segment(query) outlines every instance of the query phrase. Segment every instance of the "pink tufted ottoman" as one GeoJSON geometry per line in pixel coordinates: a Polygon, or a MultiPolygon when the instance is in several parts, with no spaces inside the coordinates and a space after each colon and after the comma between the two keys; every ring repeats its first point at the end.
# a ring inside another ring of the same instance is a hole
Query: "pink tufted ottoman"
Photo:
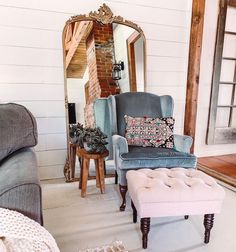
{"type": "Polygon", "coordinates": [[[143,236],[143,248],[147,248],[147,243],[148,233],[150,229],[150,218],[155,217],[174,216],[185,215],[185,219],[187,219],[189,215],[195,215],[204,214],[205,237],[204,242],[208,244],[210,236],[210,231],[213,226],[214,214],[220,212],[225,193],[223,189],[216,182],[213,178],[200,171],[193,169],[175,168],[169,169],[163,168],[159,168],[154,170],[148,169],[132,170],[127,172],[128,189],[132,201],[131,202],[133,210],[133,222],[137,223],[137,213],[141,219],[141,229],[143,236]]]}

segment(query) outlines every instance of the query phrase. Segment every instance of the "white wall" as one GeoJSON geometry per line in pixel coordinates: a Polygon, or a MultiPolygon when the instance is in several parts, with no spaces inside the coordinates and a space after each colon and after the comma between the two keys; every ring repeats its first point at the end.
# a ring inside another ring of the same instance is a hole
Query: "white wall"
{"type": "Polygon", "coordinates": [[[117,62],[122,61],[124,62],[124,69],[121,73],[121,78],[118,82],[122,93],[131,91],[130,90],[129,75],[129,66],[127,49],[127,45],[126,41],[127,39],[135,30],[132,28],[124,25],[118,24],[115,28],[115,30],[113,27],[113,36],[114,44],[115,58],[117,62]]]}
{"type": "Polygon", "coordinates": [[[139,92],[143,92],[144,90],[144,53],[143,49],[144,47],[143,38],[141,37],[135,42],[134,46],[135,54],[135,59],[136,73],[137,91],[139,92]]]}
{"type": "Polygon", "coordinates": [[[39,133],[39,143],[36,148],[41,178],[63,177],[63,168],[66,157],[66,145],[63,78],[62,51],[61,35],[65,22],[71,15],[88,13],[92,10],[96,10],[104,2],[109,5],[115,15],[120,15],[127,19],[135,22],[143,28],[147,41],[147,91],[161,95],[166,94],[173,95],[175,102],[176,132],[182,134],[184,115],[189,35],[189,31],[191,15],[191,0],[113,0],[70,0],[66,1],[46,0],[0,0],[0,32],[1,36],[0,43],[0,102],[13,101],[26,105],[37,118],[39,133]]]}
{"type": "Polygon", "coordinates": [[[84,124],[84,109],[86,101],[85,100],[85,85],[88,81],[89,80],[88,73],[88,68],[86,68],[86,70],[82,79],[76,78],[67,78],[67,86],[68,102],[71,103],[75,103],[76,111],[76,121],[80,123],[84,124]]]}
{"type": "Polygon", "coordinates": [[[215,42],[217,25],[218,11],[219,1],[206,0],[206,4],[203,37],[203,43],[201,61],[201,66],[199,86],[198,106],[197,119],[197,123],[195,145],[195,151],[196,155],[201,156],[221,155],[225,154],[236,153],[236,144],[207,145],[206,144],[206,134],[208,122],[208,118],[210,99],[211,86],[213,65],[214,58],[215,42]]]}

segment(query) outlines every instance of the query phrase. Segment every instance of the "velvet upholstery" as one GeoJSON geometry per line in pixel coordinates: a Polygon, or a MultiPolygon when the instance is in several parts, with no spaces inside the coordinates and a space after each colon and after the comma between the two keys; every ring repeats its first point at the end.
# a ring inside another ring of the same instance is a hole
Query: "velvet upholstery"
{"type": "Polygon", "coordinates": [[[124,116],[127,115],[134,117],[141,117],[145,116],[153,118],[158,117],[167,117],[172,116],[173,112],[173,99],[169,96],[157,96],[153,94],[141,92],[129,92],[115,96],[116,108],[117,122],[117,131],[118,135],[124,136],[125,134],[126,123],[125,122],[124,116]]]}
{"type": "Polygon", "coordinates": [[[140,117],[144,116],[151,117],[169,117],[173,116],[173,108],[174,106],[172,97],[167,95],[161,96],[156,95],[144,92],[128,92],[116,96],[112,96],[107,99],[109,108],[109,115],[111,120],[110,124],[112,127],[111,131],[113,147],[113,155],[120,185],[125,186],[127,185],[126,172],[131,169],[152,168],[157,168],[162,167],[171,168],[175,167],[192,168],[196,168],[196,156],[189,154],[192,143],[192,137],[186,136],[174,135],[174,149],[169,150],[161,148],[147,147],[134,147],[128,146],[126,139],[124,138],[125,132],[125,123],[124,116],[127,115],[134,117],[140,117]]]}
{"type": "Polygon", "coordinates": [[[108,99],[106,98],[98,98],[100,99],[96,99],[93,106],[94,110],[95,121],[95,125],[101,129],[108,137],[107,140],[108,143],[106,147],[109,151],[109,155],[106,159],[108,160],[113,159],[112,146],[112,127],[110,123],[110,119],[108,103],[108,99]]]}

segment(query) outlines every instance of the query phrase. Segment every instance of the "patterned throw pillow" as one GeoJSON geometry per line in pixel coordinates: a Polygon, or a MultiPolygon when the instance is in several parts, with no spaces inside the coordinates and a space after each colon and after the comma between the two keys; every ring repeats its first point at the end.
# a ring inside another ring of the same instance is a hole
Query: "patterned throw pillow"
{"type": "Polygon", "coordinates": [[[128,145],[148,147],[147,146],[155,147],[170,148],[174,148],[174,139],[173,132],[175,119],[171,117],[161,118],[136,117],[132,117],[125,114],[126,129],[125,138],[127,139],[128,145]]]}

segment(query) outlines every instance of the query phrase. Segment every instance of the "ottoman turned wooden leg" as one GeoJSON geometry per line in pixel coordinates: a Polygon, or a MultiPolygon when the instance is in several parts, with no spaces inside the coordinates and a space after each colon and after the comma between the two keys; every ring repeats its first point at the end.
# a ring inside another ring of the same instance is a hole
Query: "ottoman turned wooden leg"
{"type": "Polygon", "coordinates": [[[141,218],[141,231],[143,236],[142,237],[142,241],[143,249],[146,249],[147,248],[148,240],[148,234],[150,230],[150,218],[141,218]]]}
{"type": "Polygon", "coordinates": [[[126,205],[126,194],[128,189],[127,186],[125,186],[119,185],[120,192],[122,197],[122,203],[120,207],[120,211],[125,211],[126,205]]]}
{"type": "Polygon", "coordinates": [[[204,217],[205,234],[204,241],[205,243],[209,243],[210,236],[210,232],[213,226],[214,220],[214,214],[205,214],[204,217]]]}
{"type": "Polygon", "coordinates": [[[131,199],[131,204],[133,211],[133,223],[136,223],[137,221],[137,211],[134,205],[132,200],[131,199]]]}

